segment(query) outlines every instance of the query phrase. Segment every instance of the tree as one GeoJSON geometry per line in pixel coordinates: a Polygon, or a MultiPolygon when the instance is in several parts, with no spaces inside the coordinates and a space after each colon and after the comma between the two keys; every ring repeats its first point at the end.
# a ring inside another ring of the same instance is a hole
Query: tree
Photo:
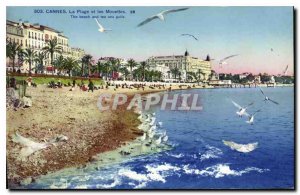
{"type": "Polygon", "coordinates": [[[195,72],[187,72],[187,80],[191,82],[194,81],[197,76],[195,72]]]}
{"type": "Polygon", "coordinates": [[[143,77],[143,81],[145,81],[145,75],[146,71],[149,67],[149,63],[148,65],[144,60],[143,62],[141,62],[140,66],[142,69],[143,77]]]}
{"type": "Polygon", "coordinates": [[[70,57],[67,57],[64,61],[64,69],[67,70],[69,76],[70,78],[72,70],[77,69],[79,69],[79,65],[78,61],[70,57]]]}
{"type": "Polygon", "coordinates": [[[180,72],[178,68],[176,67],[170,70],[172,75],[173,75],[176,80],[178,75],[179,77],[180,72]]]}
{"type": "Polygon", "coordinates": [[[129,74],[130,74],[127,68],[125,67],[123,67],[119,69],[121,73],[125,76],[125,80],[126,80],[129,74]]]}
{"type": "Polygon", "coordinates": [[[97,63],[96,63],[98,74],[102,76],[101,77],[103,76],[104,67],[100,60],[99,59],[97,63]]]}
{"type": "Polygon", "coordinates": [[[143,76],[143,71],[142,67],[139,67],[133,71],[133,77],[137,79],[135,80],[143,80],[141,79],[143,76]]]}
{"type": "Polygon", "coordinates": [[[50,54],[50,55],[51,63],[50,61],[52,68],[52,74],[54,74],[53,59],[54,61],[54,54],[57,53],[61,54],[62,52],[62,47],[58,46],[57,39],[55,38],[51,40],[49,40],[45,43],[48,44],[42,49],[46,52],[50,54]]]}
{"type": "Polygon", "coordinates": [[[46,52],[42,52],[44,51],[37,53],[37,55],[36,55],[34,60],[37,64],[36,67],[36,71],[40,71],[43,75],[44,71],[44,60],[48,58],[47,57],[46,52]]]}
{"type": "Polygon", "coordinates": [[[113,72],[116,71],[117,71],[119,63],[118,65],[119,60],[118,62],[118,60],[114,58],[110,58],[108,61],[110,68],[111,73],[111,77],[113,77],[113,72]]]}
{"type": "Polygon", "coordinates": [[[205,79],[205,73],[201,71],[203,70],[199,69],[198,70],[196,74],[196,78],[197,76],[196,80],[198,83],[198,84],[205,79]],[[203,80],[202,78],[203,76],[203,80]]]}
{"type": "Polygon", "coordinates": [[[82,63],[82,76],[84,76],[84,67],[87,66],[88,70],[88,75],[90,75],[90,67],[92,63],[92,59],[93,57],[91,55],[87,54],[85,55],[84,55],[81,61],[82,63]]]}
{"type": "Polygon", "coordinates": [[[13,71],[14,73],[15,71],[15,60],[16,56],[19,52],[23,52],[22,51],[21,45],[18,44],[14,42],[7,42],[6,47],[6,57],[8,57],[11,61],[12,59],[13,71]]]}
{"type": "Polygon", "coordinates": [[[266,82],[270,81],[270,77],[267,73],[261,74],[260,72],[259,76],[261,77],[261,82],[265,83],[266,82]]]}
{"type": "Polygon", "coordinates": [[[32,64],[34,61],[36,57],[36,51],[32,50],[34,49],[28,48],[26,50],[25,48],[23,55],[24,53],[24,61],[28,63],[29,63],[29,75],[31,75],[32,65],[32,64]]]}
{"type": "Polygon", "coordinates": [[[104,63],[104,67],[106,78],[106,80],[108,80],[108,76],[111,68],[111,64],[109,62],[105,62],[107,63],[104,63]]]}
{"type": "Polygon", "coordinates": [[[55,68],[56,69],[60,72],[57,73],[60,75],[62,70],[64,70],[64,65],[65,59],[61,54],[58,58],[57,57],[53,63],[53,65],[55,68]]]}
{"type": "Polygon", "coordinates": [[[132,70],[137,64],[134,59],[129,59],[127,65],[130,69],[131,79],[132,81],[133,79],[133,74],[132,70]]]}

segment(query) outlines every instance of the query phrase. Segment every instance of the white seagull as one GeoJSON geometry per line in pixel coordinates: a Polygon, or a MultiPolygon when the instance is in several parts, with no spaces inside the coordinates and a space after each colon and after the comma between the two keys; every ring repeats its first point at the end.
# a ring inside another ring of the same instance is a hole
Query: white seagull
{"type": "Polygon", "coordinates": [[[220,60],[219,61],[219,62],[220,67],[221,65],[225,65],[228,63],[224,60],[226,60],[233,57],[238,56],[238,54],[234,54],[236,55],[231,55],[224,58],[220,60]]]}
{"type": "Polygon", "coordinates": [[[273,103],[278,105],[279,103],[275,101],[270,99],[269,97],[265,95],[262,89],[260,88],[261,93],[264,95],[265,99],[264,100],[265,102],[269,101],[273,102],[273,103]]]}
{"type": "Polygon", "coordinates": [[[162,136],[162,140],[163,142],[167,142],[168,138],[167,133],[166,135],[166,131],[165,130],[162,136]]]}
{"type": "Polygon", "coordinates": [[[142,26],[146,24],[155,19],[161,19],[159,20],[163,21],[165,20],[164,15],[175,12],[182,11],[189,9],[190,8],[180,8],[178,9],[166,10],[150,17],[145,20],[136,26],[138,27],[142,26]]]}
{"type": "Polygon", "coordinates": [[[51,146],[51,145],[55,145],[55,143],[57,143],[61,141],[65,141],[69,139],[67,137],[62,135],[57,137],[53,139],[48,142],[42,143],[38,143],[31,140],[22,136],[16,132],[12,137],[13,142],[18,143],[24,146],[21,150],[20,153],[21,158],[27,157],[36,152],[40,150],[45,149],[51,146]]]}
{"type": "Polygon", "coordinates": [[[111,31],[113,30],[111,29],[105,29],[99,22],[95,17],[95,19],[99,27],[98,31],[102,33],[104,32],[111,31]]]}
{"type": "Polygon", "coordinates": [[[162,140],[162,139],[161,135],[156,141],[155,139],[155,144],[158,145],[160,145],[162,140]]]}
{"type": "Polygon", "coordinates": [[[232,102],[234,105],[235,106],[239,109],[236,113],[239,117],[242,117],[244,115],[248,116],[249,115],[246,111],[249,106],[253,105],[253,102],[249,104],[245,107],[241,107],[240,105],[233,101],[232,102]]]}
{"type": "Polygon", "coordinates": [[[248,115],[249,119],[248,117],[248,121],[245,122],[252,125],[253,125],[254,121],[254,116],[259,112],[261,111],[259,110],[255,111],[252,115],[248,115]]]}
{"type": "Polygon", "coordinates": [[[141,141],[144,141],[146,138],[146,134],[145,132],[141,138],[141,141]]]}

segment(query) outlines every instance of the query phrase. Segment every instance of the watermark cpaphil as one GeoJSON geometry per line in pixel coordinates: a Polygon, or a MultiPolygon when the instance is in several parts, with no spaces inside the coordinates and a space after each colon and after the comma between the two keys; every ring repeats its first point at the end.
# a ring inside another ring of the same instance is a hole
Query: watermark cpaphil
{"type": "Polygon", "coordinates": [[[172,94],[164,93],[166,94],[156,93],[152,94],[144,95],[138,93],[134,95],[129,95],[122,93],[111,94],[109,93],[104,93],[99,96],[98,100],[97,105],[100,111],[122,109],[126,108],[128,110],[134,109],[139,110],[148,110],[154,107],[160,107],[161,110],[189,111],[200,111],[204,108],[200,105],[199,96],[197,93],[184,93],[172,94]]]}

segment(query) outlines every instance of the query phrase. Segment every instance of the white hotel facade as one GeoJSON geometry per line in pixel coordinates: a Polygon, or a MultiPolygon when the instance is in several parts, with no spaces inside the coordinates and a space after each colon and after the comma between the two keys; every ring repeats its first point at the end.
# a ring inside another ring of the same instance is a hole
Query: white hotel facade
{"type": "Polygon", "coordinates": [[[210,75],[211,75],[211,64],[209,60],[203,60],[189,55],[188,51],[186,51],[184,55],[159,56],[153,56],[149,58],[145,61],[149,64],[150,68],[150,70],[155,70],[159,71],[163,73],[163,79],[166,80],[174,80],[172,73],[171,75],[171,70],[175,68],[178,68],[181,74],[181,80],[185,81],[187,78],[187,73],[190,72],[198,72],[199,70],[205,74],[202,77],[203,80],[208,80],[210,75]]]}
{"type": "MultiPolygon", "coordinates": [[[[77,60],[79,60],[83,57],[85,53],[83,49],[77,48],[73,48],[69,46],[69,39],[61,32],[57,30],[50,27],[38,24],[32,24],[28,22],[21,22],[23,21],[16,22],[8,20],[6,22],[6,40],[10,42],[14,42],[21,45],[23,49],[29,48],[33,49],[38,52],[41,52],[43,47],[47,46],[47,41],[54,39],[57,39],[58,46],[62,47],[62,54],[54,53],[54,60],[61,55],[64,57],[71,57],[77,60]]],[[[15,65],[15,69],[23,73],[28,73],[29,69],[29,65],[25,62],[21,63],[16,55],[15,65]]],[[[50,54],[48,54],[48,58],[44,60],[45,73],[52,74],[52,67],[51,63],[50,54]]],[[[7,70],[12,71],[12,61],[7,57],[6,64],[7,70]]],[[[38,64],[33,63],[32,68],[33,68],[38,64]]]]}

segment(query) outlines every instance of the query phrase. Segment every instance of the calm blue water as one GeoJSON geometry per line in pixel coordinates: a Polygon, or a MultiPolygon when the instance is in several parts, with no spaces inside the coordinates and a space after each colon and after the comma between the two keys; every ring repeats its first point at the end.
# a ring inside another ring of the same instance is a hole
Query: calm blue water
{"type": "Polygon", "coordinates": [[[172,150],[153,155],[138,157],[126,162],[103,169],[84,172],[79,170],[77,174],[62,177],[58,176],[29,185],[28,188],[48,188],[52,185],[64,185],[68,188],[103,188],[126,189],[138,188],[149,189],[230,189],[234,188],[249,189],[294,188],[294,88],[290,87],[280,88],[263,88],[268,96],[280,103],[279,105],[262,101],[263,97],[258,88],[244,89],[210,89],[175,91],[171,93],[198,93],[203,107],[203,111],[175,111],[155,109],[157,120],[163,123],[162,128],[167,131],[169,142],[174,147],[172,150]],[[248,109],[250,113],[258,109],[263,109],[255,117],[254,125],[250,125],[245,122],[246,118],[239,118],[235,113],[237,109],[231,104],[231,99],[243,106],[255,100],[254,106],[248,109]],[[241,153],[231,149],[223,144],[222,139],[242,144],[258,142],[258,148],[249,153],[241,153]]]}

